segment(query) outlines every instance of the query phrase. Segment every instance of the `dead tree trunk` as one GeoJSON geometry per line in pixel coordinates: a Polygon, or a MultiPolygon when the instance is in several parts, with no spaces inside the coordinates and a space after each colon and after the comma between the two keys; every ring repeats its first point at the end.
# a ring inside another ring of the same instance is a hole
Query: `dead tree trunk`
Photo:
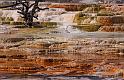
{"type": "Polygon", "coordinates": [[[38,15],[35,14],[41,10],[38,5],[39,4],[39,0],[35,0],[34,3],[30,4],[30,2],[26,0],[21,1],[23,0],[17,0],[16,4],[17,3],[21,3],[20,4],[21,7],[16,9],[20,10],[17,12],[21,14],[22,14],[22,19],[23,17],[26,25],[26,26],[30,27],[33,26],[33,18],[34,18],[38,19],[38,15]]]}
{"type": "Polygon", "coordinates": [[[4,8],[16,6],[16,10],[17,9],[19,14],[21,14],[21,17],[24,18],[25,25],[29,27],[33,26],[33,18],[34,18],[38,19],[38,15],[36,13],[40,11],[40,10],[44,10],[49,8],[39,8],[38,4],[40,4],[38,3],[42,1],[40,0],[35,0],[34,3],[30,3],[30,1],[26,0],[16,0],[16,3],[12,5],[5,6],[1,7],[0,8],[4,8]]]}

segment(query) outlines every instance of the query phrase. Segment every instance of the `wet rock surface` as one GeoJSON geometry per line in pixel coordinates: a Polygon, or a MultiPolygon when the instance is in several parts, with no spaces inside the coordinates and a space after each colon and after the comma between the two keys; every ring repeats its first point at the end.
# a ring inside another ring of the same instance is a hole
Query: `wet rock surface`
{"type": "Polygon", "coordinates": [[[57,75],[69,76],[88,75],[95,75],[105,77],[115,77],[113,78],[119,77],[123,78],[124,73],[123,72],[124,68],[123,59],[124,52],[123,50],[124,44],[123,40],[118,39],[106,38],[108,39],[99,38],[93,39],[87,38],[83,38],[85,39],[69,39],[66,41],[59,41],[51,42],[41,39],[36,39],[32,41],[28,41],[24,40],[22,44],[19,40],[19,42],[11,42],[11,46],[14,43],[19,46],[13,46],[9,47],[5,48],[7,43],[5,43],[3,48],[0,49],[0,72],[6,73],[31,74],[39,75],[40,74],[45,74],[54,76],[57,75]]]}
{"type": "MultiPolygon", "coordinates": [[[[66,36],[61,33],[49,33],[52,31],[57,29],[46,29],[36,28],[38,29],[32,28],[22,28],[24,29],[19,29],[15,32],[17,33],[7,34],[0,34],[0,73],[4,73],[8,75],[9,77],[9,74],[14,74],[13,78],[12,79],[16,77],[17,73],[20,77],[22,75],[26,75],[28,79],[32,78],[34,76],[40,78],[38,77],[43,77],[45,76],[50,79],[58,79],[62,78],[66,76],[72,76],[70,77],[64,78],[65,80],[69,78],[70,79],[76,79],[78,80],[77,77],[80,76],[80,79],[89,80],[93,80],[94,76],[98,76],[94,78],[100,79],[105,78],[123,78],[124,76],[124,58],[123,60],[124,54],[124,40],[123,36],[122,36],[118,38],[113,38],[112,36],[106,35],[109,33],[103,33],[104,35],[105,34],[104,38],[100,37],[100,38],[95,37],[97,38],[92,37],[88,38],[83,33],[79,33],[83,35],[79,35],[78,33],[73,34],[73,35],[69,33],[63,33],[67,35],[66,36]],[[67,37],[70,36],[72,37],[67,37]]],[[[99,33],[88,33],[88,36],[94,36],[92,35],[100,36],[102,33],[98,32],[99,33]]],[[[119,34],[115,33],[113,36],[120,36],[119,34]]]]}

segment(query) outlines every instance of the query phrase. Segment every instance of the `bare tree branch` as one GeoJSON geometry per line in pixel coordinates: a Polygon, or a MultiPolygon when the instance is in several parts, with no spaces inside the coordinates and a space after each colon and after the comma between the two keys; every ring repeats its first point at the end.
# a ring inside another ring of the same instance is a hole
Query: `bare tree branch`
{"type": "MultiPolygon", "coordinates": [[[[34,18],[38,19],[38,15],[35,14],[41,10],[50,9],[48,8],[39,8],[38,3],[39,5],[40,0],[35,0],[34,3],[30,4],[31,3],[27,0],[16,0],[16,1],[13,5],[3,6],[0,7],[1,8],[15,7],[16,7],[17,10],[20,10],[18,11],[17,12],[23,16],[20,17],[24,18],[25,24],[30,27],[31,26],[33,25],[33,18],[34,18]],[[17,6],[18,6],[18,7],[17,8],[17,6]],[[19,6],[20,6],[20,7],[19,8],[19,6]]],[[[43,1],[44,0],[42,0],[42,1],[43,1]]]]}

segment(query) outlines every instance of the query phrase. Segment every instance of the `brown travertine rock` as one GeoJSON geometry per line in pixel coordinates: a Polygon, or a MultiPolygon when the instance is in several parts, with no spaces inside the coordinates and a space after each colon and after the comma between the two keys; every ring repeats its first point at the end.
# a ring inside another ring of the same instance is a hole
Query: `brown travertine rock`
{"type": "Polygon", "coordinates": [[[102,26],[101,29],[100,27],[98,31],[109,32],[124,32],[124,25],[120,26],[120,25],[116,26],[102,26]]]}
{"type": "MultiPolygon", "coordinates": [[[[118,76],[123,77],[122,75],[123,75],[122,71],[124,70],[124,61],[122,53],[124,53],[123,48],[124,47],[123,42],[124,44],[123,40],[115,39],[109,38],[111,39],[90,39],[86,38],[88,39],[75,39],[69,40],[66,42],[56,42],[49,43],[41,41],[32,41],[24,42],[18,46],[11,46],[11,48],[6,48],[8,49],[2,48],[0,50],[0,72],[9,73],[14,73],[27,74],[31,73],[36,74],[58,75],[72,76],[77,75],[82,75],[84,74],[89,75],[87,74],[93,75],[95,74],[99,76],[99,75],[108,77],[112,76],[114,77],[118,76]]],[[[19,44],[17,41],[16,44],[18,43],[19,44]]]]}
{"type": "Polygon", "coordinates": [[[97,17],[97,22],[102,25],[105,26],[112,26],[113,24],[112,19],[109,17],[103,16],[99,16],[101,17],[97,17]]]}

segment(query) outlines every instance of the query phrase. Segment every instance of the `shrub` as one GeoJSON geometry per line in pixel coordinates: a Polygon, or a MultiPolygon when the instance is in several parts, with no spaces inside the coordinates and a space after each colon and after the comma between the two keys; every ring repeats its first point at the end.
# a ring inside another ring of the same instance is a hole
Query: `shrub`
{"type": "Polygon", "coordinates": [[[18,22],[12,21],[11,20],[10,25],[23,25],[25,23],[23,22],[18,22]]]}
{"type": "Polygon", "coordinates": [[[9,23],[14,20],[13,19],[12,17],[0,17],[0,23],[3,24],[11,24],[9,23]]]}
{"type": "Polygon", "coordinates": [[[10,24],[10,22],[1,22],[1,24],[10,24]]]}
{"type": "Polygon", "coordinates": [[[0,17],[0,22],[4,22],[6,18],[7,17],[0,17]]]}
{"type": "MultiPolygon", "coordinates": [[[[38,28],[47,27],[52,28],[57,26],[57,23],[55,22],[34,22],[33,24],[35,25],[31,27],[34,28],[38,28]]],[[[24,22],[15,22],[13,21],[9,23],[12,25],[18,25],[14,28],[24,28],[28,27],[24,25],[24,22]]]]}
{"type": "Polygon", "coordinates": [[[57,23],[55,22],[40,22],[40,25],[43,27],[56,27],[57,25],[57,23]]]}
{"type": "Polygon", "coordinates": [[[7,22],[13,21],[15,20],[11,17],[6,17],[5,20],[7,22]]]}

